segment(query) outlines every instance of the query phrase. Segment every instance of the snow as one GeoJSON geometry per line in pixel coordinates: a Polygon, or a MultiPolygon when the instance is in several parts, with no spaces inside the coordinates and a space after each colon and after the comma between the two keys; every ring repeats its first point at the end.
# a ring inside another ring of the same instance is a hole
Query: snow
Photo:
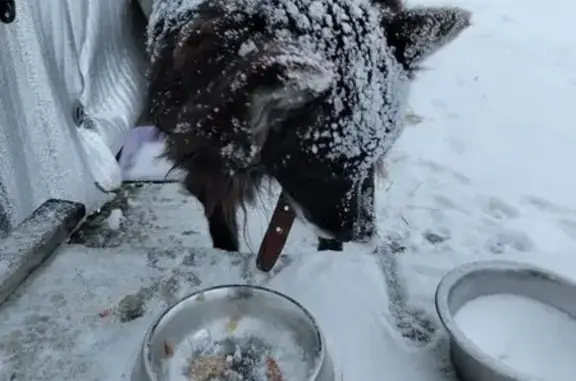
{"type": "Polygon", "coordinates": [[[563,381],[567,374],[573,374],[576,370],[574,359],[576,336],[576,320],[560,310],[533,299],[515,295],[500,294],[480,297],[464,305],[455,315],[455,322],[468,338],[486,353],[500,360],[511,368],[526,375],[549,381],[563,381]]]}
{"type": "Polygon", "coordinates": [[[111,210],[110,214],[106,221],[110,229],[114,230],[118,230],[121,226],[122,223],[124,219],[123,213],[121,209],[115,209],[111,210]]]}
{"type": "Polygon", "coordinates": [[[305,256],[299,256],[295,262],[277,275],[270,283],[272,287],[293,297],[305,306],[314,315],[325,334],[336,372],[336,380],[381,380],[383,375],[392,380],[419,380],[440,381],[450,374],[446,367],[446,354],[438,352],[434,345],[427,350],[415,352],[407,341],[403,340],[387,310],[391,302],[388,295],[387,286],[377,257],[339,253],[324,255],[310,253],[305,256]]]}
{"type": "MultiPolygon", "coordinates": [[[[428,71],[421,72],[412,90],[410,104],[417,117],[392,150],[387,164],[388,180],[380,182],[377,193],[379,228],[387,246],[376,255],[365,248],[347,244],[343,253],[315,252],[316,238],[302,223],[294,224],[282,261],[270,276],[256,273],[253,256],[212,252],[200,204],[180,193],[178,184],[148,185],[128,191],[122,227],[113,231],[101,228],[95,233],[86,228],[83,239],[72,240],[0,310],[0,379],[16,374],[21,380],[118,380],[129,373],[145,330],[159,311],[182,296],[201,287],[234,282],[262,284],[292,296],[312,312],[322,326],[334,361],[338,380],[389,381],[411,380],[434,381],[456,381],[447,356],[446,338],[434,310],[433,295],[441,276],[458,265],[478,260],[499,258],[536,264],[576,281],[576,179],[571,168],[576,161],[576,135],[571,108],[576,98],[576,35],[565,32],[566,25],[571,25],[575,6],[566,0],[552,0],[544,6],[536,0],[452,0],[452,4],[472,10],[475,23],[453,43],[427,61],[428,71]],[[100,319],[97,311],[115,306],[124,295],[141,292],[146,302],[145,316],[123,324],[116,315],[100,319]]],[[[279,190],[275,189],[271,196],[262,196],[262,206],[249,210],[243,252],[256,251],[279,190]]],[[[419,0],[419,4],[431,4],[432,0],[419,0]]],[[[566,348],[574,356],[576,348],[566,348]]]]}

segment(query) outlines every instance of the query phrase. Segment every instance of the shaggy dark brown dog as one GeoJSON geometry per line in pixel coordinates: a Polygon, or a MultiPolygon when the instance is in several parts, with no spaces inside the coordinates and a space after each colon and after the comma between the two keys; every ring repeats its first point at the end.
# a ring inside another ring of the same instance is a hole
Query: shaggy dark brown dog
{"type": "Polygon", "coordinates": [[[214,247],[231,251],[239,250],[236,210],[253,199],[264,178],[273,178],[279,182],[297,213],[317,228],[319,235],[341,242],[370,240],[375,235],[374,192],[376,169],[402,131],[411,79],[423,60],[449,42],[469,25],[470,13],[457,8],[424,8],[406,9],[395,0],[156,0],[149,28],[149,51],[152,57],[149,94],[149,112],[154,124],[168,136],[166,156],[186,172],[185,186],[204,206],[214,247]]]}

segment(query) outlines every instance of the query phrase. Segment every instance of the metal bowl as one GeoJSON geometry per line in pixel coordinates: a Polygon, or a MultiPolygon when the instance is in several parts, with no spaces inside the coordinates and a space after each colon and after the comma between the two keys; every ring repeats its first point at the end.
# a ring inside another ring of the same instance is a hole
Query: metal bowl
{"type": "Polygon", "coordinates": [[[441,321],[448,332],[450,337],[450,352],[451,360],[460,378],[464,381],[534,381],[535,379],[512,368],[495,358],[487,354],[466,337],[456,324],[453,318],[459,309],[468,302],[482,296],[501,294],[512,294],[532,298],[565,312],[570,316],[576,319],[576,285],[556,274],[530,265],[506,261],[483,261],[464,265],[448,273],[439,284],[436,293],[436,308],[441,321]]]}
{"type": "MultiPolygon", "coordinates": [[[[234,362],[234,371],[254,373],[256,368],[265,373],[269,354],[274,359],[287,381],[334,381],[334,370],[321,330],[310,313],[296,301],[283,294],[262,287],[243,285],[224,285],[206,289],[193,293],[166,310],[153,324],[146,333],[141,350],[132,374],[132,381],[171,381],[189,379],[182,375],[191,371],[190,364],[197,370],[196,362],[216,357],[221,363],[225,357],[228,365],[225,369],[231,369],[234,362]]],[[[267,381],[267,377],[261,377],[263,381],[267,381]]]]}

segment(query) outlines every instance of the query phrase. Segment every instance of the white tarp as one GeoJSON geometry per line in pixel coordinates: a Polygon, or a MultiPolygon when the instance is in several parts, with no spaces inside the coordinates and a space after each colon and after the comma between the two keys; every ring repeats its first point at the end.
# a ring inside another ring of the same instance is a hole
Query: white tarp
{"type": "Polygon", "coordinates": [[[114,157],[123,144],[126,134],[135,123],[141,111],[144,92],[145,55],[144,51],[145,25],[137,4],[127,0],[16,0],[17,15],[13,24],[0,24],[0,140],[0,228],[17,224],[49,198],[61,198],[85,203],[89,212],[99,207],[107,197],[95,186],[95,182],[111,187],[118,184],[120,171],[114,157]],[[83,104],[87,120],[80,128],[76,126],[73,116],[77,103],[83,104]]]}

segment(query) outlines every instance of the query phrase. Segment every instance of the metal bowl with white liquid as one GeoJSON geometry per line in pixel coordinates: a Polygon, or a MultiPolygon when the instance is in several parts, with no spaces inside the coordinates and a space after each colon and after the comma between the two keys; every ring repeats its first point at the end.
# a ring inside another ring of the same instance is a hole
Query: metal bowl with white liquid
{"type": "Polygon", "coordinates": [[[557,274],[535,266],[516,262],[494,260],[477,262],[462,266],[448,273],[440,282],[436,292],[436,310],[450,337],[450,356],[461,381],[550,381],[569,379],[566,368],[576,372],[576,365],[572,359],[576,359],[576,339],[576,284],[557,274]],[[468,310],[469,322],[464,329],[463,320],[458,320],[458,314],[463,312],[465,307],[481,300],[499,301],[495,304],[483,304],[480,309],[468,310]],[[501,355],[496,356],[494,350],[498,344],[501,348],[501,355]],[[479,318],[491,322],[485,326],[479,318]],[[534,308],[523,309],[524,304],[529,307],[533,303],[534,308]],[[543,319],[548,316],[555,319],[543,319]]]}

